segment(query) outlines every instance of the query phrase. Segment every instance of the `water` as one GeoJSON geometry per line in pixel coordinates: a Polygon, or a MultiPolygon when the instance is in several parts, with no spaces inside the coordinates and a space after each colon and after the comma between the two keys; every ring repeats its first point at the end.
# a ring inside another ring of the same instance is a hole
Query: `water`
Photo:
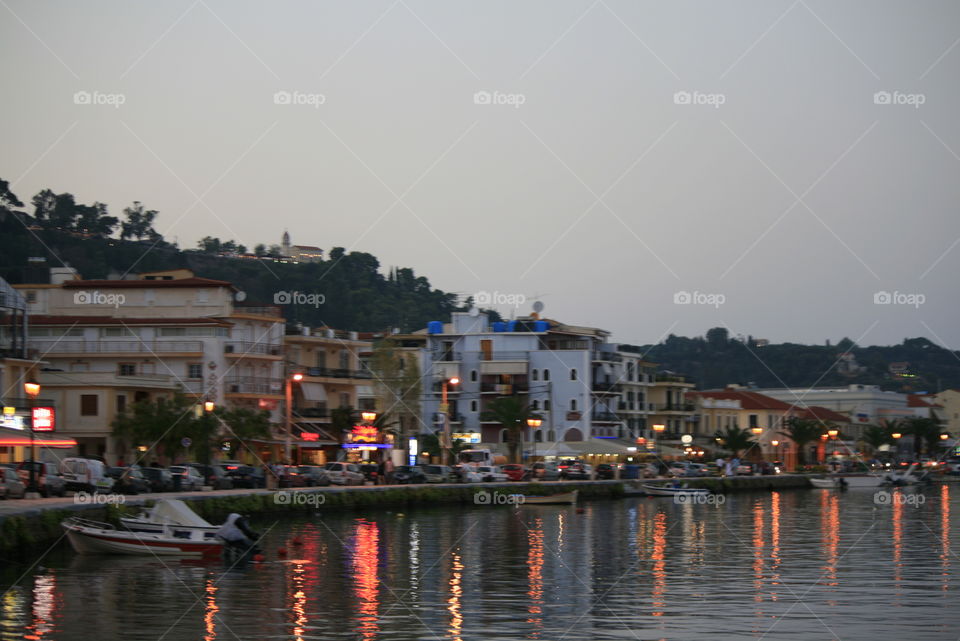
{"type": "Polygon", "coordinates": [[[590,639],[793,639],[896,640],[957,639],[960,634],[960,604],[957,581],[960,486],[935,486],[918,494],[895,491],[887,504],[876,505],[873,491],[851,490],[843,494],[814,490],[729,495],[723,505],[676,505],[670,498],[588,502],[584,514],[569,506],[489,506],[396,513],[354,513],[278,522],[263,519],[254,525],[266,531],[266,562],[230,570],[221,562],[191,562],[152,558],[80,557],[60,546],[29,567],[33,559],[0,569],[2,586],[13,586],[0,601],[0,639],[142,639],[174,641],[253,639],[446,639],[453,640],[532,639],[576,641],[590,639]],[[289,550],[287,559],[277,559],[280,546],[289,550]]]}

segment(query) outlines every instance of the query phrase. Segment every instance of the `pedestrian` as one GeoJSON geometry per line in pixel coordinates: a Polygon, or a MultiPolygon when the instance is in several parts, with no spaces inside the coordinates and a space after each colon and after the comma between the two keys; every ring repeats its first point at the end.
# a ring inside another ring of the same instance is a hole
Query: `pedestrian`
{"type": "Polygon", "coordinates": [[[385,462],[384,468],[385,470],[385,484],[393,484],[394,467],[395,467],[391,459],[388,458],[385,462]]]}
{"type": "Polygon", "coordinates": [[[385,484],[385,474],[386,466],[384,461],[381,461],[377,467],[377,475],[376,482],[377,480],[377,485],[381,485],[385,484]]]}
{"type": "Polygon", "coordinates": [[[724,476],[725,474],[724,465],[725,467],[725,458],[718,456],[715,462],[720,476],[724,476]]]}

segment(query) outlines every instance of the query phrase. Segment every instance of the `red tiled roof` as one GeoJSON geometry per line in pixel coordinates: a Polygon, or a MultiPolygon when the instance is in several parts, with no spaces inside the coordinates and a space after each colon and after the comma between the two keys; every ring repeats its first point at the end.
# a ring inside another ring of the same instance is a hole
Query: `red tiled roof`
{"type": "Polygon", "coordinates": [[[800,419],[826,422],[843,423],[851,422],[850,417],[832,410],[819,406],[810,406],[806,407],[794,406],[795,416],[800,419]]]}
{"type": "Polygon", "coordinates": [[[926,399],[932,398],[932,395],[922,394],[907,394],[907,407],[923,407],[927,408],[932,407],[943,407],[936,403],[926,399]]]}
{"type": "Polygon", "coordinates": [[[63,283],[63,288],[81,288],[85,289],[94,288],[116,289],[135,288],[145,289],[160,288],[221,287],[236,289],[231,282],[196,277],[182,279],[166,280],[70,280],[63,283]]]}
{"type": "Polygon", "coordinates": [[[741,390],[724,390],[722,391],[705,391],[689,392],[688,395],[695,395],[705,398],[710,398],[720,400],[740,400],[741,409],[772,410],[787,411],[791,409],[791,405],[765,395],[756,392],[741,390]]]}
{"type": "Polygon", "coordinates": [[[120,318],[104,316],[39,315],[30,315],[29,322],[33,325],[79,325],[83,326],[96,325],[124,325],[131,326],[154,325],[212,325],[229,327],[234,324],[217,318],[205,317],[179,318],[120,318]]]}

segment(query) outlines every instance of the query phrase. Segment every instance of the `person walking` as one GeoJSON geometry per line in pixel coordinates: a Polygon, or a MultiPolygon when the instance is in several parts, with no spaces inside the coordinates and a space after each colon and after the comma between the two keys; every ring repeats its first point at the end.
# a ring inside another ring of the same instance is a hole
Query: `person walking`
{"type": "Polygon", "coordinates": [[[717,466],[718,472],[720,476],[725,476],[725,464],[726,462],[724,458],[719,456],[715,461],[715,465],[717,466]]]}

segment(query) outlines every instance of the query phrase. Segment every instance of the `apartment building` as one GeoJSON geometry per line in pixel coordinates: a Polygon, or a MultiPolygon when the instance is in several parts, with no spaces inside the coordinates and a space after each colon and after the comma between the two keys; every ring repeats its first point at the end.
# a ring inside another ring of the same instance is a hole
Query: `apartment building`
{"type": "Polygon", "coordinates": [[[284,337],[287,377],[299,373],[303,378],[292,386],[292,429],[301,462],[321,464],[329,460],[337,460],[343,437],[333,420],[337,410],[348,410],[354,422],[360,421],[359,411],[376,409],[372,397],[371,374],[360,358],[371,349],[371,343],[359,340],[358,333],[325,328],[301,327],[298,334],[290,334],[284,337]]]}
{"type": "MultiPolygon", "coordinates": [[[[280,425],[283,392],[283,344],[284,322],[278,306],[244,305],[237,289],[229,282],[200,278],[187,270],[143,274],[128,280],[84,280],[70,268],[52,268],[49,283],[16,285],[26,300],[32,318],[27,340],[49,365],[40,375],[40,383],[58,405],[63,434],[77,439],[77,453],[103,456],[110,462],[130,458],[132,444],[118,444],[111,436],[111,422],[131,404],[172,395],[178,390],[198,402],[269,411],[272,423],[280,425]]],[[[264,440],[262,455],[273,456],[280,443],[278,438],[264,440]]]]}
{"type": "MultiPolygon", "coordinates": [[[[622,375],[624,358],[605,330],[567,325],[533,316],[507,322],[490,322],[488,315],[475,310],[468,313],[454,312],[450,323],[431,322],[425,331],[426,340],[420,361],[424,394],[422,422],[434,431],[442,427],[441,400],[445,386],[452,432],[469,436],[471,440],[504,451],[507,429],[484,414],[492,401],[501,396],[519,395],[543,421],[538,429],[524,428],[525,455],[538,458],[554,456],[615,456],[627,453],[627,423],[618,413],[624,392],[622,375]],[[455,377],[461,382],[457,385],[444,384],[455,377]]],[[[635,379],[641,372],[636,355],[631,355],[635,379]]],[[[646,384],[638,379],[627,384],[632,388],[634,383],[646,384]]]]}
{"type": "Polygon", "coordinates": [[[695,385],[683,376],[672,372],[658,372],[648,393],[649,405],[649,413],[648,418],[651,434],[646,434],[668,442],[677,441],[685,434],[697,435],[701,431],[697,424],[698,418],[694,404],[688,397],[689,393],[694,390],[695,385]],[[665,428],[658,435],[652,428],[656,425],[665,428]]]}

